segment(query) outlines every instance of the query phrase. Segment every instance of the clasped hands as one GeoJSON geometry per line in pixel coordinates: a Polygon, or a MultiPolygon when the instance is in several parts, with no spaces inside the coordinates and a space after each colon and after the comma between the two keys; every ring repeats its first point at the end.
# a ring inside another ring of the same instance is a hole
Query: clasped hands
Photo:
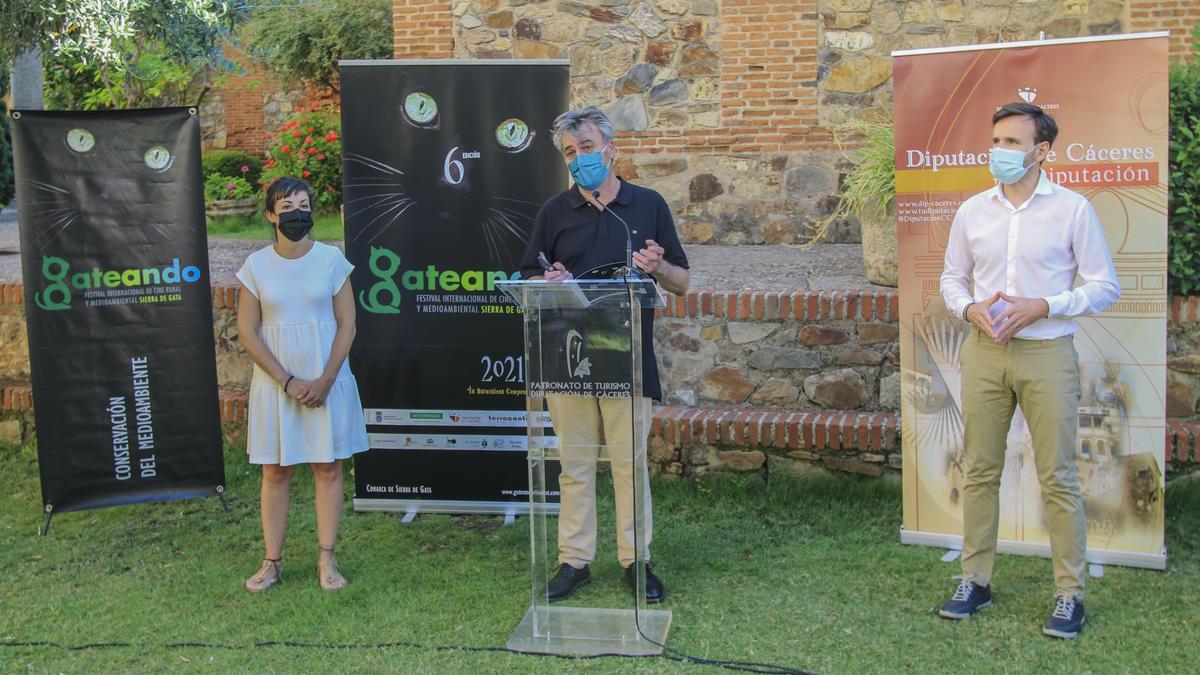
{"type": "Polygon", "coordinates": [[[1047,301],[1041,298],[1028,298],[1010,295],[997,291],[991,298],[971,304],[967,310],[966,317],[969,322],[997,343],[1004,344],[1027,326],[1038,320],[1048,316],[1049,308],[1047,301]],[[990,310],[1000,299],[1010,304],[993,319],[990,310]]]}
{"type": "Polygon", "coordinates": [[[323,406],[335,379],[323,376],[313,380],[307,380],[296,377],[291,378],[284,389],[286,394],[296,399],[304,406],[310,408],[315,408],[323,406]]]}

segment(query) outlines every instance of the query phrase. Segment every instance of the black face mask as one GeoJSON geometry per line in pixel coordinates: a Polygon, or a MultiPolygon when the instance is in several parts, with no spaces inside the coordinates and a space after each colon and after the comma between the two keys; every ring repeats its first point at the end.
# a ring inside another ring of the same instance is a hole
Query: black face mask
{"type": "Polygon", "coordinates": [[[297,209],[290,211],[284,212],[279,215],[279,231],[288,239],[294,242],[298,242],[310,232],[314,225],[311,211],[297,209]]]}

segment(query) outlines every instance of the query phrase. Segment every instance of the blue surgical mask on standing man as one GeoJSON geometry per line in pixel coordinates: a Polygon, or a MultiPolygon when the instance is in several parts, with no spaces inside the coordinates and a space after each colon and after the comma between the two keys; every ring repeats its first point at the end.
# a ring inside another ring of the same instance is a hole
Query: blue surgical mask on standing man
{"type": "Polygon", "coordinates": [[[608,176],[609,167],[604,164],[603,153],[608,146],[607,144],[598,151],[578,155],[567,165],[575,183],[586,190],[596,190],[608,176]]]}
{"type": "Polygon", "coordinates": [[[1036,150],[1037,144],[1033,148],[1023,153],[1021,151],[1001,148],[992,148],[989,157],[989,168],[994,178],[1003,184],[1011,185],[1016,183],[1023,178],[1031,167],[1024,164],[1025,158],[1029,153],[1036,150]]]}

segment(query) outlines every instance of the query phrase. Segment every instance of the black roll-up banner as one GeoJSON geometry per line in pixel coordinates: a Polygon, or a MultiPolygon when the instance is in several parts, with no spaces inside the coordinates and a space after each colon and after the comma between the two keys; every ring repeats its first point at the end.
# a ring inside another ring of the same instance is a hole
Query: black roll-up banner
{"type": "Polygon", "coordinates": [[[211,299],[200,159],[200,124],[194,108],[100,112],[14,111],[12,125],[22,267],[43,504],[46,513],[218,494],[225,484],[218,404],[211,299]]]}
{"type": "Polygon", "coordinates": [[[372,449],[356,457],[355,508],[362,510],[411,509],[416,502],[422,511],[526,512],[528,503],[523,328],[519,310],[493,283],[515,276],[540,205],[567,186],[566,168],[550,137],[553,119],[567,108],[569,69],[567,62],[441,61],[342,62],[341,75],[346,252],[355,269],[352,280],[357,302],[357,337],[349,359],[359,383],[372,449]]]}

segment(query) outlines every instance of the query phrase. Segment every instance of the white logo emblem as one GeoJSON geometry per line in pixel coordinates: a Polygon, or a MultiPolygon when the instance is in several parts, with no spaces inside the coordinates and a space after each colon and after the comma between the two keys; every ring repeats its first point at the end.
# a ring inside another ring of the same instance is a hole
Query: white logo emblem
{"type": "Polygon", "coordinates": [[[1037,96],[1037,90],[1029,87],[1024,87],[1017,92],[1021,99],[1028,103],[1033,103],[1037,96]]]}
{"type": "Polygon", "coordinates": [[[581,379],[590,375],[590,360],[584,356],[582,359],[583,337],[577,330],[571,330],[567,335],[567,364],[569,373],[572,378],[581,379]]]}

